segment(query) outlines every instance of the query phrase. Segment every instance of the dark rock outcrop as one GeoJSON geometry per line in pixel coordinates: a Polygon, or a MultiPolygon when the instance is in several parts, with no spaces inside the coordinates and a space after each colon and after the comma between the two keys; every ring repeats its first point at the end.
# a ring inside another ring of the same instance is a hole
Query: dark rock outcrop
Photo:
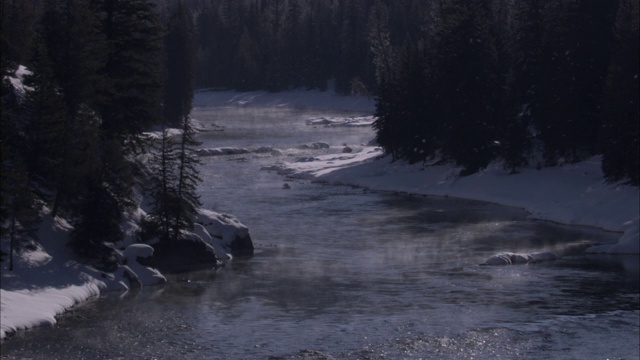
{"type": "Polygon", "coordinates": [[[244,258],[253,256],[254,252],[254,248],[251,237],[248,233],[243,235],[239,235],[228,245],[231,255],[235,257],[244,258]]]}
{"type": "Polygon", "coordinates": [[[169,241],[159,242],[153,245],[154,251],[153,256],[146,258],[137,257],[137,261],[142,265],[155,268],[164,273],[175,273],[218,268],[219,264],[218,260],[212,247],[201,241],[187,240],[181,240],[177,241],[169,241]]]}

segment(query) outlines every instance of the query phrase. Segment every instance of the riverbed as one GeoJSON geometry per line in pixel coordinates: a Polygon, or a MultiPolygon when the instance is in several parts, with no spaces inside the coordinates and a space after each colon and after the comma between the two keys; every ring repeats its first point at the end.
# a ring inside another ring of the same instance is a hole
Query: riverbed
{"type": "Polygon", "coordinates": [[[61,317],[57,326],[21,333],[2,343],[2,357],[8,359],[60,359],[81,358],[104,359],[423,359],[637,359],[640,315],[637,256],[584,255],[581,250],[593,243],[614,243],[621,234],[533,220],[521,209],[462,199],[407,195],[286,178],[271,170],[277,161],[300,161],[323,154],[357,151],[374,137],[370,126],[326,127],[307,122],[318,117],[340,118],[367,114],[305,110],[245,108],[235,107],[196,107],[192,116],[202,122],[206,131],[198,135],[202,148],[243,149],[232,154],[202,157],[202,202],[206,208],[235,215],[249,228],[257,251],[251,259],[234,259],[220,270],[175,275],[166,286],[126,295],[110,294],[78,307],[61,317]],[[503,251],[518,252],[553,251],[563,256],[559,260],[535,264],[495,267],[480,265],[487,257],[503,251]]]}

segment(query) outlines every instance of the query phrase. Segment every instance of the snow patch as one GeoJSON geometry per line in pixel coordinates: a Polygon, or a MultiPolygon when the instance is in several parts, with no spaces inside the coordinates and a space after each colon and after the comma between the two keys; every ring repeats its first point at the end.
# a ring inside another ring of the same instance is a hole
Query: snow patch
{"type": "Polygon", "coordinates": [[[307,119],[305,124],[312,126],[337,127],[368,127],[372,125],[375,120],[375,116],[351,116],[347,117],[322,117],[307,119]]]}

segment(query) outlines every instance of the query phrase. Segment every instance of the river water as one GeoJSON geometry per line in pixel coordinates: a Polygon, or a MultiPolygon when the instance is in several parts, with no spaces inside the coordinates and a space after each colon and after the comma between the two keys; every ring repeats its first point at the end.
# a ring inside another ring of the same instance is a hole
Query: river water
{"type": "Polygon", "coordinates": [[[584,227],[572,227],[528,219],[524,210],[466,200],[374,192],[347,186],[333,186],[285,178],[267,169],[277,161],[290,161],[329,152],[340,152],[346,143],[356,150],[374,136],[370,128],[356,128],[307,126],[304,120],[320,116],[360,115],[298,110],[235,108],[196,108],[193,115],[212,130],[199,135],[204,147],[245,148],[258,151],[233,155],[203,157],[201,194],[204,207],[236,215],[250,230],[257,250],[253,259],[234,260],[221,270],[175,275],[165,287],[146,288],[135,294],[110,294],[80,306],[60,317],[57,326],[20,333],[2,343],[2,359],[455,359],[639,359],[639,285],[637,256],[587,256],[580,253],[587,243],[613,243],[620,235],[584,227]],[[564,255],[559,261],[501,267],[478,266],[488,257],[502,251],[521,252],[554,251],[564,255]],[[330,144],[329,148],[306,146],[319,142],[330,144]]]}

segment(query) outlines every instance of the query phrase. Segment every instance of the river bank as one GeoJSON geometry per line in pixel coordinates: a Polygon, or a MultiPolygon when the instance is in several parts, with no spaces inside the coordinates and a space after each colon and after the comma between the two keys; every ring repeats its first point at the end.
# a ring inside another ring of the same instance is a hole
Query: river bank
{"type": "Polygon", "coordinates": [[[400,192],[421,195],[448,196],[489,202],[526,209],[534,219],[547,220],[569,225],[591,226],[621,233],[620,242],[589,248],[588,252],[597,253],[640,254],[638,232],[639,192],[637,187],[621,184],[607,184],[601,170],[601,159],[597,156],[582,162],[550,168],[524,168],[517,174],[509,174],[499,162],[492,163],[488,168],[470,176],[458,177],[459,168],[452,164],[425,166],[421,164],[412,165],[401,162],[393,162],[376,147],[363,147],[356,152],[322,156],[302,161],[278,162],[273,168],[284,175],[335,184],[347,184],[375,190],[400,192]]]}
{"type": "MultiPolygon", "coordinates": [[[[426,195],[458,197],[497,203],[526,209],[532,218],[549,220],[567,224],[593,226],[624,233],[618,244],[607,244],[589,250],[595,252],[638,254],[638,188],[620,184],[606,184],[603,179],[599,158],[593,158],[585,162],[538,170],[534,168],[523,169],[520,174],[508,175],[497,162],[479,173],[463,178],[456,177],[458,170],[453,165],[423,166],[392,162],[374,146],[351,146],[349,153],[316,156],[299,161],[279,162],[273,167],[284,175],[337,184],[349,184],[372,189],[426,195]]],[[[1,338],[14,331],[36,326],[56,324],[55,317],[74,305],[99,296],[102,291],[117,288],[106,284],[99,273],[77,263],[64,245],[68,239],[69,226],[52,219],[40,244],[45,251],[36,251],[24,256],[21,270],[10,273],[6,271],[7,264],[2,263],[2,325],[1,338]]],[[[245,93],[223,92],[202,92],[195,95],[195,106],[265,107],[327,109],[334,101],[338,110],[361,114],[372,114],[373,101],[356,96],[340,97],[333,92],[291,91],[277,94],[263,92],[245,93]]],[[[110,283],[117,286],[121,279],[111,279],[110,283]]],[[[324,126],[319,123],[312,123],[308,126],[324,126]]]]}

